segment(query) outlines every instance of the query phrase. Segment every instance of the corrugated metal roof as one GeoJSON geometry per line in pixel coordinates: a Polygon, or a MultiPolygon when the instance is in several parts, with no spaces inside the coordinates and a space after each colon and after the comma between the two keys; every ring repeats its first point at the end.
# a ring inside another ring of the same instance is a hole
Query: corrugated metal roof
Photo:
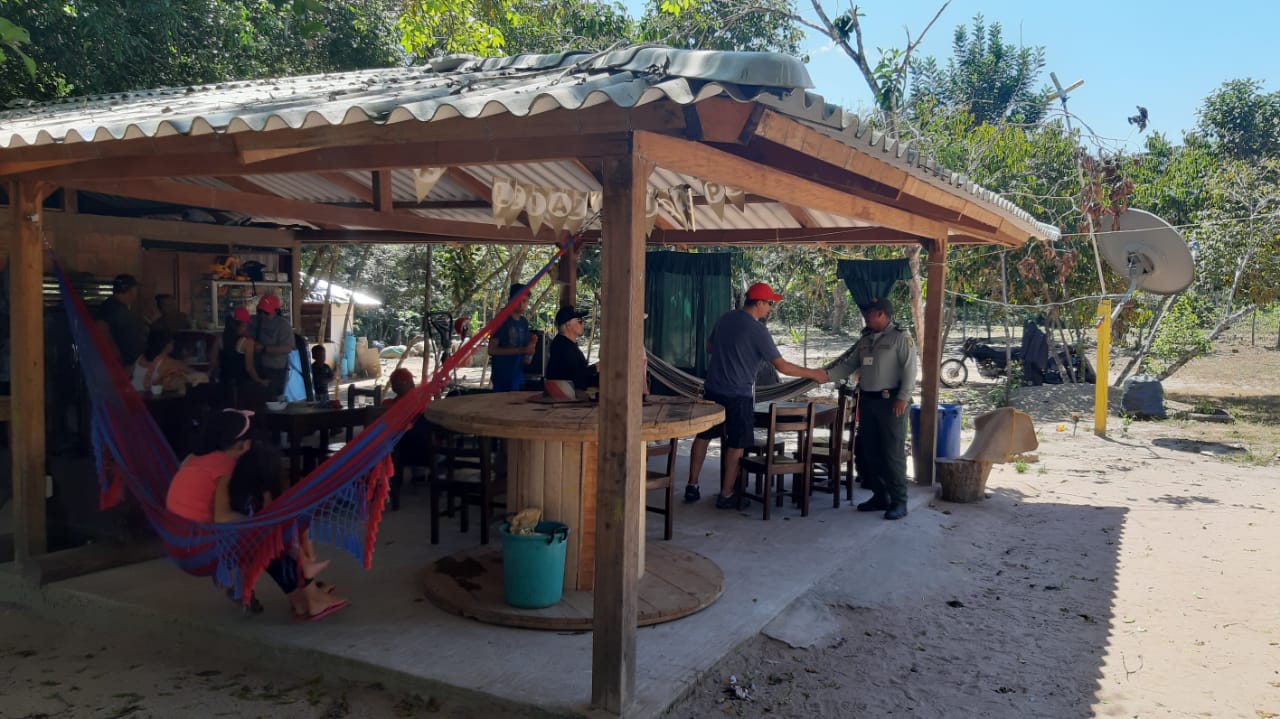
{"type": "MultiPolygon", "coordinates": [[[[563,108],[578,109],[609,103],[628,109],[660,100],[689,105],[715,96],[760,103],[806,124],[851,147],[911,172],[914,176],[956,195],[963,194],[1034,226],[1043,236],[1057,238],[1058,232],[996,194],[938,166],[934,159],[903,144],[888,141],[867,123],[805,90],[812,85],[804,66],[794,58],[778,54],[673,50],[661,47],[637,46],[611,52],[534,55],[484,59],[449,57],[422,66],[163,89],[57,101],[0,113],[0,150],[31,145],[102,141],[183,134],[234,133],[372,122],[385,124],[502,115],[528,116],[563,108]]],[[[490,184],[493,173],[547,186],[599,189],[594,178],[571,163],[530,163],[467,169],[490,184]]],[[[314,201],[353,201],[355,196],[322,179],[280,175],[255,178],[265,189],[283,196],[314,201]]],[[[397,169],[392,178],[395,200],[414,199],[411,172],[397,169]]],[[[444,177],[430,199],[473,199],[474,195],[444,177]]],[[[787,222],[773,210],[753,210],[757,221],[787,222]]]]}

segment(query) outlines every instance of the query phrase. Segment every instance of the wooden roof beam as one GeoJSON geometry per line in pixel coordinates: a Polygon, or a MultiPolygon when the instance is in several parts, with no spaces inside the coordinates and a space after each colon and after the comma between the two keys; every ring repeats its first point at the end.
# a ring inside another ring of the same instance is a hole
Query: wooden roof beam
{"type": "Polygon", "coordinates": [[[236,153],[148,156],[129,158],[92,160],[53,169],[30,176],[63,185],[71,181],[164,178],[184,176],[219,176],[333,172],[348,170],[371,170],[436,166],[554,161],[582,157],[619,155],[630,148],[630,138],[624,131],[610,134],[545,138],[537,142],[511,138],[495,139],[481,143],[435,141],[390,145],[355,146],[310,151],[249,165],[242,164],[236,153]]]}
{"type": "Polygon", "coordinates": [[[708,181],[720,182],[788,204],[819,210],[866,222],[920,237],[947,237],[948,225],[888,205],[857,197],[702,144],[642,131],[635,133],[636,151],[665,168],[708,181]]]}
{"type": "Polygon", "coordinates": [[[961,217],[970,218],[989,227],[998,227],[1001,221],[1012,223],[1019,231],[1031,236],[1039,236],[1040,231],[1022,219],[980,205],[947,189],[936,186],[926,180],[870,152],[852,147],[775,111],[766,110],[756,125],[755,135],[842,169],[895,188],[901,192],[930,203],[956,211],[961,217]]]}
{"type": "MultiPolygon", "coordinates": [[[[562,109],[524,117],[499,115],[476,119],[458,118],[428,122],[407,121],[390,124],[368,122],[346,125],[264,132],[216,133],[73,143],[57,143],[0,149],[0,176],[29,172],[60,165],[99,159],[209,155],[237,156],[243,151],[286,149],[309,155],[313,150],[384,145],[396,146],[415,145],[426,142],[490,144],[494,141],[533,140],[540,138],[576,138],[610,134],[624,128],[679,132],[687,125],[679,107],[673,103],[659,102],[625,110],[609,103],[578,110],[562,109]]],[[[328,169],[377,169],[381,167],[414,166],[393,163],[380,165],[356,164],[328,169]]],[[[215,172],[199,172],[186,174],[224,174],[215,172]]],[[[275,155],[286,160],[285,154],[275,155]]]]}
{"type": "MultiPolygon", "coordinates": [[[[416,233],[441,234],[464,238],[516,241],[534,239],[528,227],[498,228],[494,226],[421,217],[407,212],[378,212],[362,209],[341,207],[249,193],[233,192],[183,183],[148,180],[77,182],[67,186],[106,194],[213,209],[233,211],[247,214],[286,217],[308,222],[329,224],[347,228],[354,227],[416,233]]],[[[555,242],[548,232],[547,242],[555,242]]]]}

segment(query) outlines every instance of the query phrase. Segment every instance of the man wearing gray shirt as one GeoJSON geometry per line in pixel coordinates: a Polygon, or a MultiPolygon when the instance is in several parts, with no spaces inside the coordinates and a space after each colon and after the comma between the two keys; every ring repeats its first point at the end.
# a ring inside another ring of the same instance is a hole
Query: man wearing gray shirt
{"type": "Polygon", "coordinates": [[[293,328],[289,320],[278,313],[282,303],[277,295],[267,294],[260,299],[257,308],[257,314],[250,325],[249,336],[257,344],[261,367],[258,373],[269,382],[268,388],[272,399],[277,398],[284,393],[288,372],[288,354],[295,349],[293,328]]]}
{"type": "Polygon", "coordinates": [[[909,335],[892,322],[893,308],[888,299],[876,298],[863,309],[867,326],[850,356],[830,373],[833,378],[856,374],[860,391],[859,404],[860,419],[855,440],[855,455],[861,459],[859,470],[864,487],[873,491],[873,498],[856,506],[858,511],[884,511],[884,519],[897,520],[907,515],[907,492],[905,447],[907,407],[910,403],[917,369],[916,351],[909,335]]]}

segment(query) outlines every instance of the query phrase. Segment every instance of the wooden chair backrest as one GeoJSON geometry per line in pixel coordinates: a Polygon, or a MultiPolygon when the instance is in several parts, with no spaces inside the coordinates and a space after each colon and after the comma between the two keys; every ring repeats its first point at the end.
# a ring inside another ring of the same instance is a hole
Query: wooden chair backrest
{"type": "Polygon", "coordinates": [[[353,386],[348,388],[348,408],[353,410],[356,406],[356,401],[358,397],[370,397],[373,401],[373,406],[379,406],[382,404],[383,392],[383,388],[380,384],[372,388],[358,388],[353,386]]]}
{"type": "Polygon", "coordinates": [[[674,477],[675,466],[678,449],[678,438],[672,438],[671,440],[659,443],[648,445],[646,449],[646,457],[649,458],[663,456],[667,458],[664,474],[665,477],[674,477]]]}
{"type": "Polygon", "coordinates": [[[815,425],[816,409],[812,403],[799,407],[781,407],[774,402],[770,407],[770,417],[768,431],[767,447],[773,447],[779,433],[786,432],[797,432],[799,436],[799,462],[808,463],[812,455],[813,433],[815,425]]]}

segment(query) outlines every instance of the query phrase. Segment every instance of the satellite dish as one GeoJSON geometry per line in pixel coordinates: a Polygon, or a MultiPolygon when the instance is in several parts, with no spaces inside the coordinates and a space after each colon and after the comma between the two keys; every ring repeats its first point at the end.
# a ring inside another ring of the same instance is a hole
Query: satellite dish
{"type": "Polygon", "coordinates": [[[1164,295],[1177,293],[1187,288],[1192,283],[1194,266],[1191,254],[1183,237],[1163,219],[1143,210],[1129,209],[1118,216],[1115,229],[1097,234],[1099,249],[1103,257],[1114,270],[1130,279],[1130,294],[1137,289],[1164,295]]]}

